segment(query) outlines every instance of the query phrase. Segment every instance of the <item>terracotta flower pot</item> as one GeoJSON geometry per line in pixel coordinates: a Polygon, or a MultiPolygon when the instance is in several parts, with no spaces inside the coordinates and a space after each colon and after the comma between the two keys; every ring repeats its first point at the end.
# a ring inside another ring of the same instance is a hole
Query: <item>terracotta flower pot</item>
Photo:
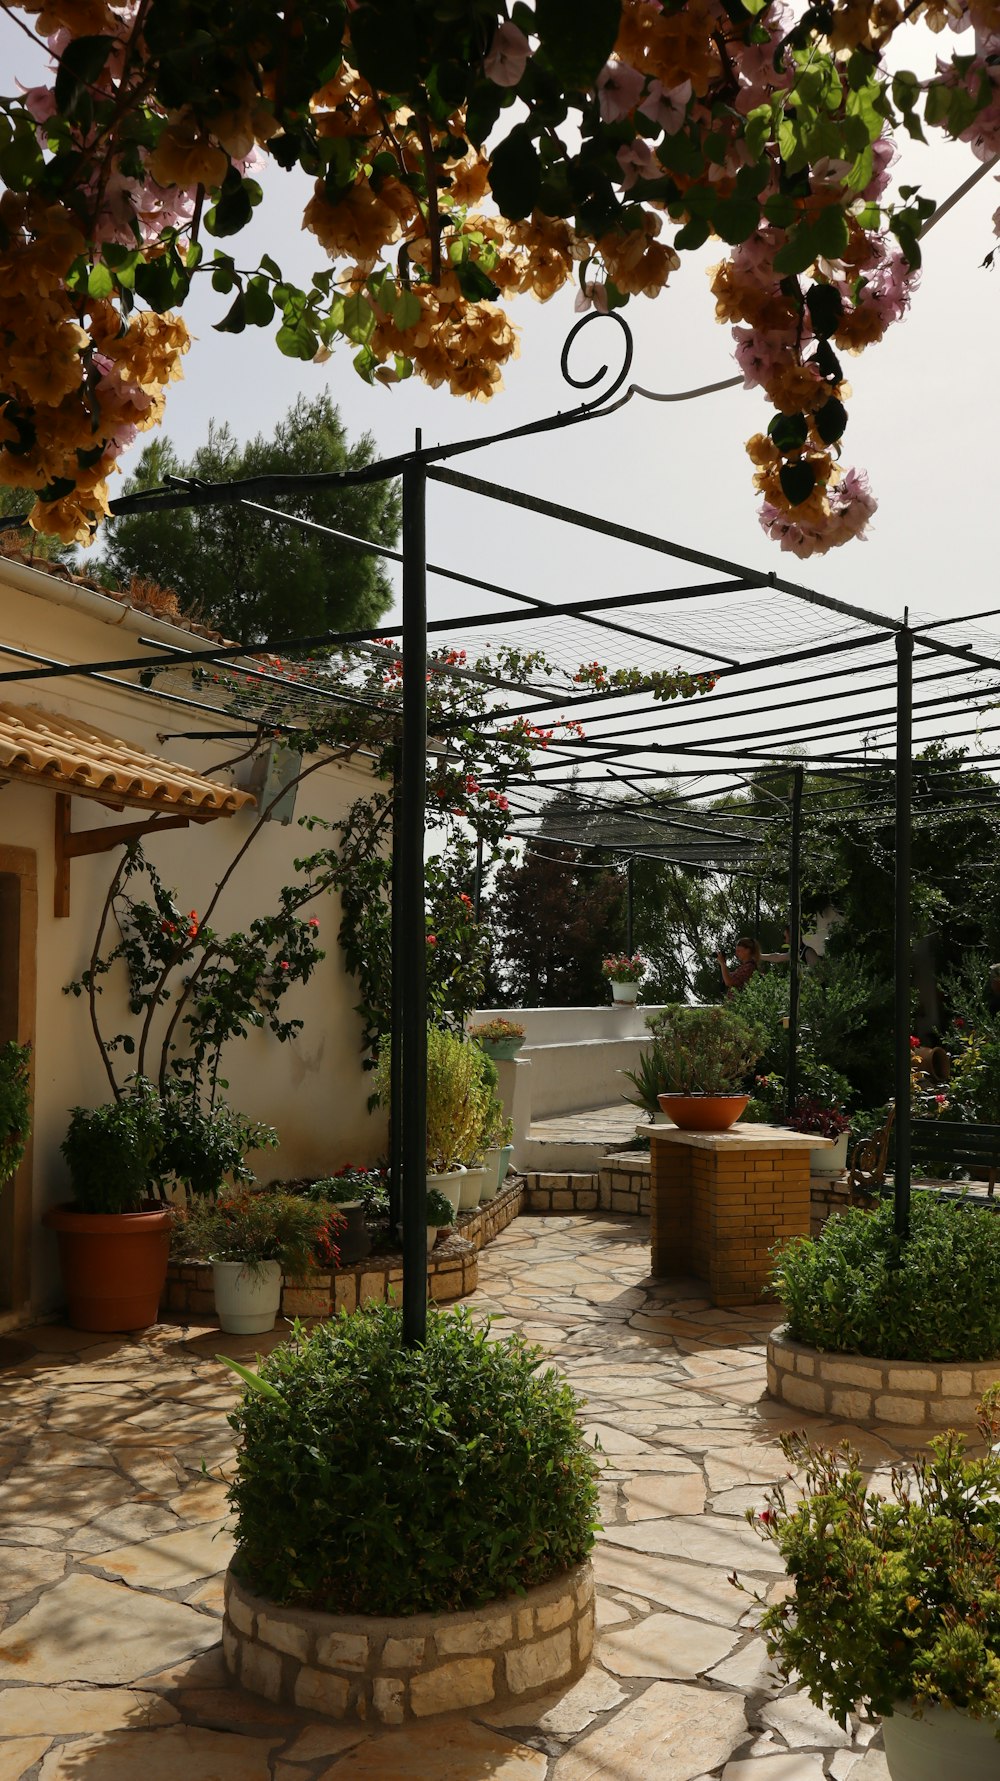
{"type": "Polygon", "coordinates": [[[680,1129],[696,1131],[725,1131],[737,1121],[748,1105],[749,1096],[745,1094],[713,1095],[666,1093],[658,1096],[660,1106],[680,1129]]]}
{"type": "Polygon", "coordinates": [[[106,1214],[80,1212],[71,1205],[60,1205],[44,1213],[42,1223],[57,1234],[61,1270],[68,1303],[68,1321],[79,1330],[111,1333],[145,1328],[156,1321],[167,1270],[173,1214],[169,1208],[134,1213],[106,1214]]]}

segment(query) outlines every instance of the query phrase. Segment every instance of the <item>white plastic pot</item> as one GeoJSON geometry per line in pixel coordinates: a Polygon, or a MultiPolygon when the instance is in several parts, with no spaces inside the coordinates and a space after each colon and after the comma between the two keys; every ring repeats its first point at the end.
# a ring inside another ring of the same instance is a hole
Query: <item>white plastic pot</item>
{"type": "Polygon", "coordinates": [[[427,1225],[427,1239],[428,1255],[432,1252],[435,1246],[439,1227],[431,1225],[427,1225]]]}
{"type": "Polygon", "coordinates": [[[503,1152],[501,1147],[491,1147],[486,1150],[484,1156],[485,1167],[487,1172],[487,1179],[480,1196],[481,1203],[489,1202],[495,1198],[500,1184],[500,1165],[503,1152]]]}
{"type": "Polygon", "coordinates": [[[614,1002],[618,1004],[632,1005],[637,1004],[640,986],[637,982],[625,982],[609,980],[614,1002]]]}
{"type": "Polygon", "coordinates": [[[1000,1741],[995,1734],[1000,1726],[996,1719],[976,1719],[961,1709],[935,1705],[926,1707],[918,1719],[909,1705],[898,1704],[892,1715],[882,1721],[885,1758],[891,1781],[977,1781],[996,1781],[1000,1771],[1000,1741]]]}
{"type": "Polygon", "coordinates": [[[467,1172],[463,1166],[454,1170],[440,1173],[428,1172],[426,1179],[427,1191],[436,1188],[442,1192],[449,1201],[455,1214],[459,1211],[461,1202],[462,1182],[467,1172]]]}
{"type": "Polygon", "coordinates": [[[461,1182],[459,1211],[473,1211],[478,1205],[488,1178],[487,1167],[466,1168],[461,1182]]]}
{"type": "Polygon", "coordinates": [[[810,1174],[815,1175],[837,1175],[846,1170],[849,1135],[849,1131],[845,1130],[837,1137],[832,1148],[821,1147],[810,1150],[810,1174]]]}
{"type": "Polygon", "coordinates": [[[265,1263],[252,1271],[242,1262],[212,1260],[216,1309],[222,1330],[234,1334],[259,1334],[272,1330],[280,1307],[282,1284],[281,1265],[275,1261],[265,1263]]]}

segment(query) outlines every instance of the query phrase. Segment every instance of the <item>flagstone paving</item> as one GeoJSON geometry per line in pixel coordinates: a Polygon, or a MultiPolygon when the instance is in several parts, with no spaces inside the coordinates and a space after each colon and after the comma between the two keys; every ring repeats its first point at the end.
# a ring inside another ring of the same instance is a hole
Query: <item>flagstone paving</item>
{"type": "MultiPolygon", "coordinates": [[[[475,1313],[495,1316],[497,1335],[518,1327],[539,1344],[586,1401],[584,1424],[602,1447],[602,1533],[595,1554],[599,1635],[594,1664],[572,1690],[529,1704],[390,1731],[336,1724],[246,1695],[231,1686],[220,1657],[221,1581],[232,1548],[224,1517],[233,1443],[225,1417],[237,1394],[236,1380],[217,1358],[221,1350],[246,1360],[281,1338],[226,1338],[206,1324],[162,1324],[138,1338],[89,1337],[48,1324],[26,1333],[27,1356],[0,1373],[0,1781],[638,1781],[888,1781],[876,1727],[854,1721],[844,1729],[780,1682],[756,1630],[757,1604],[785,1588],[773,1550],[755,1537],[743,1516],[787,1471],[778,1436],[805,1419],[764,1396],[764,1338],[774,1316],[765,1306],[732,1313],[710,1308],[693,1282],[651,1282],[645,1221],[611,1217],[519,1218],[481,1257],[475,1313]]],[[[909,1457],[920,1435],[896,1428],[867,1432],[811,1417],[824,1439],[853,1438],[873,1472],[909,1457]]]]}

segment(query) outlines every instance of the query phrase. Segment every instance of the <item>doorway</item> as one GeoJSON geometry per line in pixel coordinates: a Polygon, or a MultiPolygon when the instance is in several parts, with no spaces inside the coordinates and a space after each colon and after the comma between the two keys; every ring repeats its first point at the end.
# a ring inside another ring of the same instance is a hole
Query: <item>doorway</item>
{"type": "MultiPolygon", "coordinates": [[[[32,1082],[36,1066],[34,1051],[35,1029],[37,900],[37,863],[33,850],[0,846],[0,1046],[12,1040],[32,1045],[32,1082]]],[[[0,1188],[0,1330],[22,1321],[31,1301],[31,1267],[33,1147],[30,1139],[24,1157],[13,1178],[0,1188]]]]}

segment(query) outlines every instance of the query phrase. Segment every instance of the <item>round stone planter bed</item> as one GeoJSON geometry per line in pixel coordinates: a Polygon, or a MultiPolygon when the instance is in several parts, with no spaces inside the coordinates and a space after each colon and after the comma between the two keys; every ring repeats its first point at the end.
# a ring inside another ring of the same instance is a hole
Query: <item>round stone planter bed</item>
{"type": "Polygon", "coordinates": [[[790,1339],[781,1326],[767,1340],[768,1395],[792,1407],[860,1424],[886,1423],[927,1430],[928,1436],[949,1427],[973,1429],[981,1395],[1000,1378],[1000,1360],[968,1362],[913,1362],[818,1350],[790,1339]]]}
{"type": "Polygon", "coordinates": [[[489,1704],[510,1705],[576,1682],[588,1666],[594,1639],[594,1582],[589,1561],[525,1593],[472,1610],[396,1617],[340,1616],[275,1605],[250,1593],[230,1568],[225,1581],[224,1655],[230,1674],[249,1692],[338,1719],[355,1719],[392,1725],[489,1704]]]}

